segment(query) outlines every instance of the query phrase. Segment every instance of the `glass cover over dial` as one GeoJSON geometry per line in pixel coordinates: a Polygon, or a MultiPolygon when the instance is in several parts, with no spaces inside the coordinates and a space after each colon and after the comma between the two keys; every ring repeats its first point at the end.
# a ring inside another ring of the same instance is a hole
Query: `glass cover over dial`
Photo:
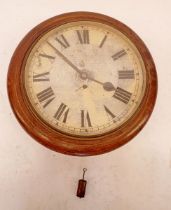
{"type": "Polygon", "coordinates": [[[134,45],[124,34],[110,26],[93,21],[79,21],[65,24],[53,29],[45,34],[36,42],[31,51],[26,62],[24,74],[24,84],[28,99],[36,115],[45,123],[57,130],[66,134],[85,137],[92,136],[102,135],[107,133],[113,131],[125,123],[134,115],[140,104],[143,98],[146,86],[146,77],[144,64],[138,51],[134,45]]]}

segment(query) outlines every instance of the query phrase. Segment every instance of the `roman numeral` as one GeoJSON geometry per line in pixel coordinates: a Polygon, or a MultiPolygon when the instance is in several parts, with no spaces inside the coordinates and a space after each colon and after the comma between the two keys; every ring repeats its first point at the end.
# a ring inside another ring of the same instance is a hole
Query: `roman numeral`
{"type": "Polygon", "coordinates": [[[60,120],[60,119],[63,115],[63,123],[66,123],[69,110],[69,107],[67,110],[67,105],[66,105],[63,103],[61,103],[57,111],[54,116],[55,119],[60,120]]]}
{"type": "Polygon", "coordinates": [[[37,97],[40,103],[44,103],[43,108],[47,107],[47,105],[48,105],[53,101],[55,97],[54,98],[54,93],[51,87],[48,88],[42,91],[37,94],[37,97]]]}
{"type": "Polygon", "coordinates": [[[47,81],[50,81],[49,76],[48,78],[49,72],[45,72],[45,73],[38,74],[34,74],[33,77],[33,82],[47,81]]]}
{"type": "Polygon", "coordinates": [[[88,127],[92,127],[92,126],[89,114],[87,111],[85,114],[85,110],[81,110],[81,127],[86,127],[84,126],[88,125],[88,127]]]}
{"type": "Polygon", "coordinates": [[[89,31],[87,30],[81,30],[83,31],[76,30],[78,37],[80,43],[83,44],[89,44],[89,31]]]}
{"type": "Polygon", "coordinates": [[[102,48],[107,38],[107,35],[105,35],[101,42],[99,46],[99,48],[102,48]]]}
{"type": "Polygon", "coordinates": [[[61,35],[60,38],[55,38],[55,39],[59,44],[65,48],[66,48],[70,46],[68,42],[64,36],[65,35],[61,35]]]}
{"type": "Polygon", "coordinates": [[[134,70],[120,70],[122,71],[118,71],[119,80],[120,79],[134,79],[134,70]]]}
{"type": "Polygon", "coordinates": [[[114,95],[112,96],[115,98],[121,101],[126,104],[128,103],[132,95],[133,94],[119,87],[117,87],[117,88],[114,95]]]}
{"type": "Polygon", "coordinates": [[[123,50],[125,49],[121,50],[113,55],[112,56],[113,60],[115,61],[120,58],[127,54],[125,50],[123,50]]]}
{"type": "Polygon", "coordinates": [[[44,58],[46,58],[50,60],[54,60],[56,58],[54,56],[48,55],[44,53],[41,53],[38,55],[44,58]]]}
{"type": "Polygon", "coordinates": [[[117,117],[104,105],[105,110],[107,114],[108,114],[113,118],[117,117]]]}

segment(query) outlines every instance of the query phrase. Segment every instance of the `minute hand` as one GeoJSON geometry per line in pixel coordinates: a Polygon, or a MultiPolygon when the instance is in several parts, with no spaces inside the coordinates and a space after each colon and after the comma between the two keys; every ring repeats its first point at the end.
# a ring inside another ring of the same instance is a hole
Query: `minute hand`
{"type": "Polygon", "coordinates": [[[54,50],[58,56],[62,58],[67,64],[71,66],[74,70],[80,74],[81,74],[81,70],[76,66],[66,57],[59,51],[57,51],[59,50],[55,48],[51,43],[47,41],[47,43],[53,50],[54,48],[54,50]]]}
{"type": "MultiPolygon", "coordinates": [[[[76,66],[66,57],[56,48],[49,42],[47,40],[47,44],[55,51],[57,55],[63,59],[68,65],[72,67],[72,69],[73,69],[81,75],[82,73],[82,71],[76,66]]],[[[112,91],[116,89],[115,88],[112,83],[108,82],[103,83],[95,79],[90,77],[90,76],[86,74],[87,79],[88,79],[97,83],[101,84],[103,86],[104,90],[108,91],[112,91]]]]}

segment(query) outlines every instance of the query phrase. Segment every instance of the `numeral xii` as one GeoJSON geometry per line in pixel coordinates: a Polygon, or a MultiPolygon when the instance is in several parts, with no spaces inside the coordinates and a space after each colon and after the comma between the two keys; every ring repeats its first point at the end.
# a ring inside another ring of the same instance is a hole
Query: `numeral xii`
{"type": "Polygon", "coordinates": [[[83,30],[79,31],[81,30],[76,30],[77,35],[80,43],[83,44],[89,44],[89,31],[87,30],[83,30]]]}

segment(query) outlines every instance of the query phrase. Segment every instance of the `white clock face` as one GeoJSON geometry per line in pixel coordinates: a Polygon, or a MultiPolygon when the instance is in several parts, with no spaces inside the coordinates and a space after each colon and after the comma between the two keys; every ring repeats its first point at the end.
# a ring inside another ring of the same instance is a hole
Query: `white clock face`
{"type": "Polygon", "coordinates": [[[27,94],[29,100],[38,117],[39,117],[46,123],[56,129],[67,134],[87,137],[90,136],[102,135],[117,128],[130,119],[130,118],[137,110],[143,98],[146,86],[146,81],[145,68],[141,56],[132,42],[119,31],[109,26],[100,23],[88,21],[80,21],[65,24],[50,31],[43,36],[33,47],[26,62],[24,75],[25,79],[25,87],[27,94]]]}

